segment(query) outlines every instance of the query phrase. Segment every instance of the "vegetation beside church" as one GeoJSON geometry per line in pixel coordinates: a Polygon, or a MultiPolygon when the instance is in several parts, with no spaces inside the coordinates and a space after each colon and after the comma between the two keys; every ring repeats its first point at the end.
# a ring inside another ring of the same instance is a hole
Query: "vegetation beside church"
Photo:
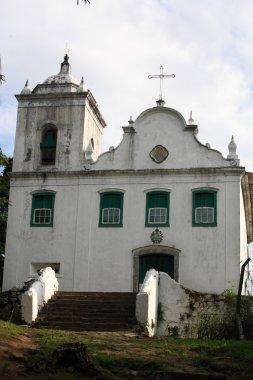
{"type": "MultiPolygon", "coordinates": [[[[226,308],[224,313],[211,314],[205,313],[200,313],[198,320],[197,329],[197,335],[199,339],[238,339],[238,332],[236,326],[236,317],[235,313],[236,305],[236,296],[229,298],[225,299],[226,308]]],[[[253,339],[253,315],[251,311],[253,301],[252,297],[243,297],[241,308],[241,316],[244,334],[247,339],[253,339]]]]}
{"type": "MultiPolygon", "coordinates": [[[[178,337],[188,339],[238,339],[238,330],[236,322],[236,316],[237,296],[228,289],[221,294],[207,293],[203,293],[184,288],[171,281],[165,273],[160,273],[160,289],[157,320],[157,336],[161,336],[178,337]]],[[[240,312],[244,334],[247,339],[253,339],[253,296],[242,296],[240,312]]]]}
{"type": "Polygon", "coordinates": [[[8,175],[8,172],[10,172],[12,167],[12,159],[4,154],[0,147],[0,166],[1,170],[0,177],[0,288],[2,283],[3,263],[3,258],[5,246],[6,234],[7,220],[7,216],[9,200],[9,191],[10,183],[8,175]]]}

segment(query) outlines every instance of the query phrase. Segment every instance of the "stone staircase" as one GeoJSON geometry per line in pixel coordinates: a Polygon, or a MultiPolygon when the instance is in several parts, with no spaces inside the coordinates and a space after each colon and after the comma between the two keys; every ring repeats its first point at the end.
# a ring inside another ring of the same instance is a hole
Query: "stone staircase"
{"type": "Polygon", "coordinates": [[[137,325],[135,317],[135,311],[136,293],[121,293],[117,292],[113,293],[95,292],[57,292],[53,298],[47,303],[39,313],[38,317],[34,323],[34,327],[56,329],[79,331],[110,331],[129,330],[137,325]]]}

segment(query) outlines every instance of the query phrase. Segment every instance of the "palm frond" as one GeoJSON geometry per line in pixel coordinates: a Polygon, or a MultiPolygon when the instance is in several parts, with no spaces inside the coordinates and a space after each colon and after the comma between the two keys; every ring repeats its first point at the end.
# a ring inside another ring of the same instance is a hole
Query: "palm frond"
{"type": "MultiPolygon", "coordinates": [[[[85,3],[83,4],[90,4],[90,0],[81,0],[85,3]]],[[[79,5],[79,0],[77,0],[77,5],[79,5]]]]}

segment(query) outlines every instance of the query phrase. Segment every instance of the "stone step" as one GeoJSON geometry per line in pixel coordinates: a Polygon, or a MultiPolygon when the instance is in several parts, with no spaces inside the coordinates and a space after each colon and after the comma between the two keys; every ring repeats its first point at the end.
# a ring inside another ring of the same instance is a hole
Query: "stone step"
{"type": "Polygon", "coordinates": [[[135,325],[135,320],[130,323],[115,322],[111,323],[105,323],[93,322],[87,323],[89,322],[83,323],[73,323],[70,321],[42,321],[37,324],[35,322],[34,327],[44,328],[55,329],[69,330],[76,331],[82,331],[80,330],[87,331],[122,331],[132,329],[135,325]]]}
{"type": "Polygon", "coordinates": [[[116,310],[112,314],[112,310],[107,310],[103,311],[99,310],[94,310],[90,311],[89,309],[87,310],[81,310],[75,311],[67,309],[61,309],[55,308],[55,309],[44,309],[40,313],[40,315],[46,316],[44,315],[67,316],[73,315],[78,316],[83,316],[91,318],[93,318],[99,315],[103,316],[105,318],[109,318],[113,315],[114,316],[121,317],[134,315],[135,310],[123,310],[125,311],[116,310]],[[49,313],[48,314],[48,310],[51,312],[49,313]]]}
{"type": "Polygon", "coordinates": [[[57,292],[54,298],[50,300],[40,312],[38,317],[34,324],[34,327],[53,328],[71,330],[106,331],[127,330],[136,325],[135,314],[135,305],[136,293],[115,293],[94,292],[90,293],[84,292],[57,292]]]}
{"type": "Polygon", "coordinates": [[[118,315],[107,315],[106,317],[102,315],[93,316],[92,319],[90,316],[72,315],[69,314],[65,315],[59,315],[55,314],[53,315],[40,315],[37,320],[38,321],[61,321],[63,322],[67,320],[85,322],[98,322],[105,323],[105,324],[109,322],[122,322],[122,321],[126,322],[133,321],[134,319],[133,315],[124,315],[126,316],[118,315]]]}
{"type": "Polygon", "coordinates": [[[90,307],[94,306],[99,308],[100,307],[107,306],[108,308],[111,307],[116,306],[114,307],[123,306],[135,306],[135,302],[131,301],[127,302],[128,301],[109,301],[101,300],[100,302],[98,301],[86,300],[88,301],[76,300],[52,300],[46,304],[49,305],[54,305],[54,304],[63,306],[67,307],[76,306],[82,307],[81,306],[87,307],[90,306],[90,307]]]}
{"type": "Polygon", "coordinates": [[[92,298],[99,297],[107,298],[112,297],[130,297],[130,298],[136,295],[136,293],[130,292],[71,292],[65,291],[67,292],[62,291],[58,291],[57,294],[57,296],[62,297],[69,297],[71,296],[76,297],[81,297],[83,296],[92,298]]]}
{"type": "Polygon", "coordinates": [[[70,311],[78,310],[82,311],[82,312],[86,310],[103,312],[104,311],[116,311],[118,310],[123,312],[126,310],[131,310],[131,311],[135,309],[135,305],[110,305],[104,304],[99,305],[91,304],[93,305],[73,304],[66,304],[66,305],[54,303],[55,304],[47,304],[44,309],[45,310],[49,310],[47,309],[53,310],[57,309],[58,310],[72,310],[70,311]]]}
{"type": "Polygon", "coordinates": [[[125,301],[123,300],[129,301],[135,299],[136,295],[135,293],[93,293],[93,292],[89,294],[85,293],[67,294],[59,293],[58,292],[54,298],[54,299],[67,300],[82,300],[86,301],[90,300],[94,301],[97,300],[98,302],[102,300],[105,301],[125,301]]]}

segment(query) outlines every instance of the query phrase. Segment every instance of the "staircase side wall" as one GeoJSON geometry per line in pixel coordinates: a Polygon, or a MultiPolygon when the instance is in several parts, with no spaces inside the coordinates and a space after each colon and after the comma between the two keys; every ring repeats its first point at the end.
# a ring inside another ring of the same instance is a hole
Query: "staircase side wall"
{"type": "MultiPolygon", "coordinates": [[[[209,339],[237,338],[237,332],[235,328],[235,315],[236,295],[229,291],[223,294],[217,295],[218,294],[200,293],[184,288],[172,279],[165,273],[160,273],[159,286],[158,309],[158,319],[157,336],[171,336],[185,338],[211,338],[209,339]]],[[[245,337],[253,339],[253,297],[242,297],[241,316],[245,337]]]]}

